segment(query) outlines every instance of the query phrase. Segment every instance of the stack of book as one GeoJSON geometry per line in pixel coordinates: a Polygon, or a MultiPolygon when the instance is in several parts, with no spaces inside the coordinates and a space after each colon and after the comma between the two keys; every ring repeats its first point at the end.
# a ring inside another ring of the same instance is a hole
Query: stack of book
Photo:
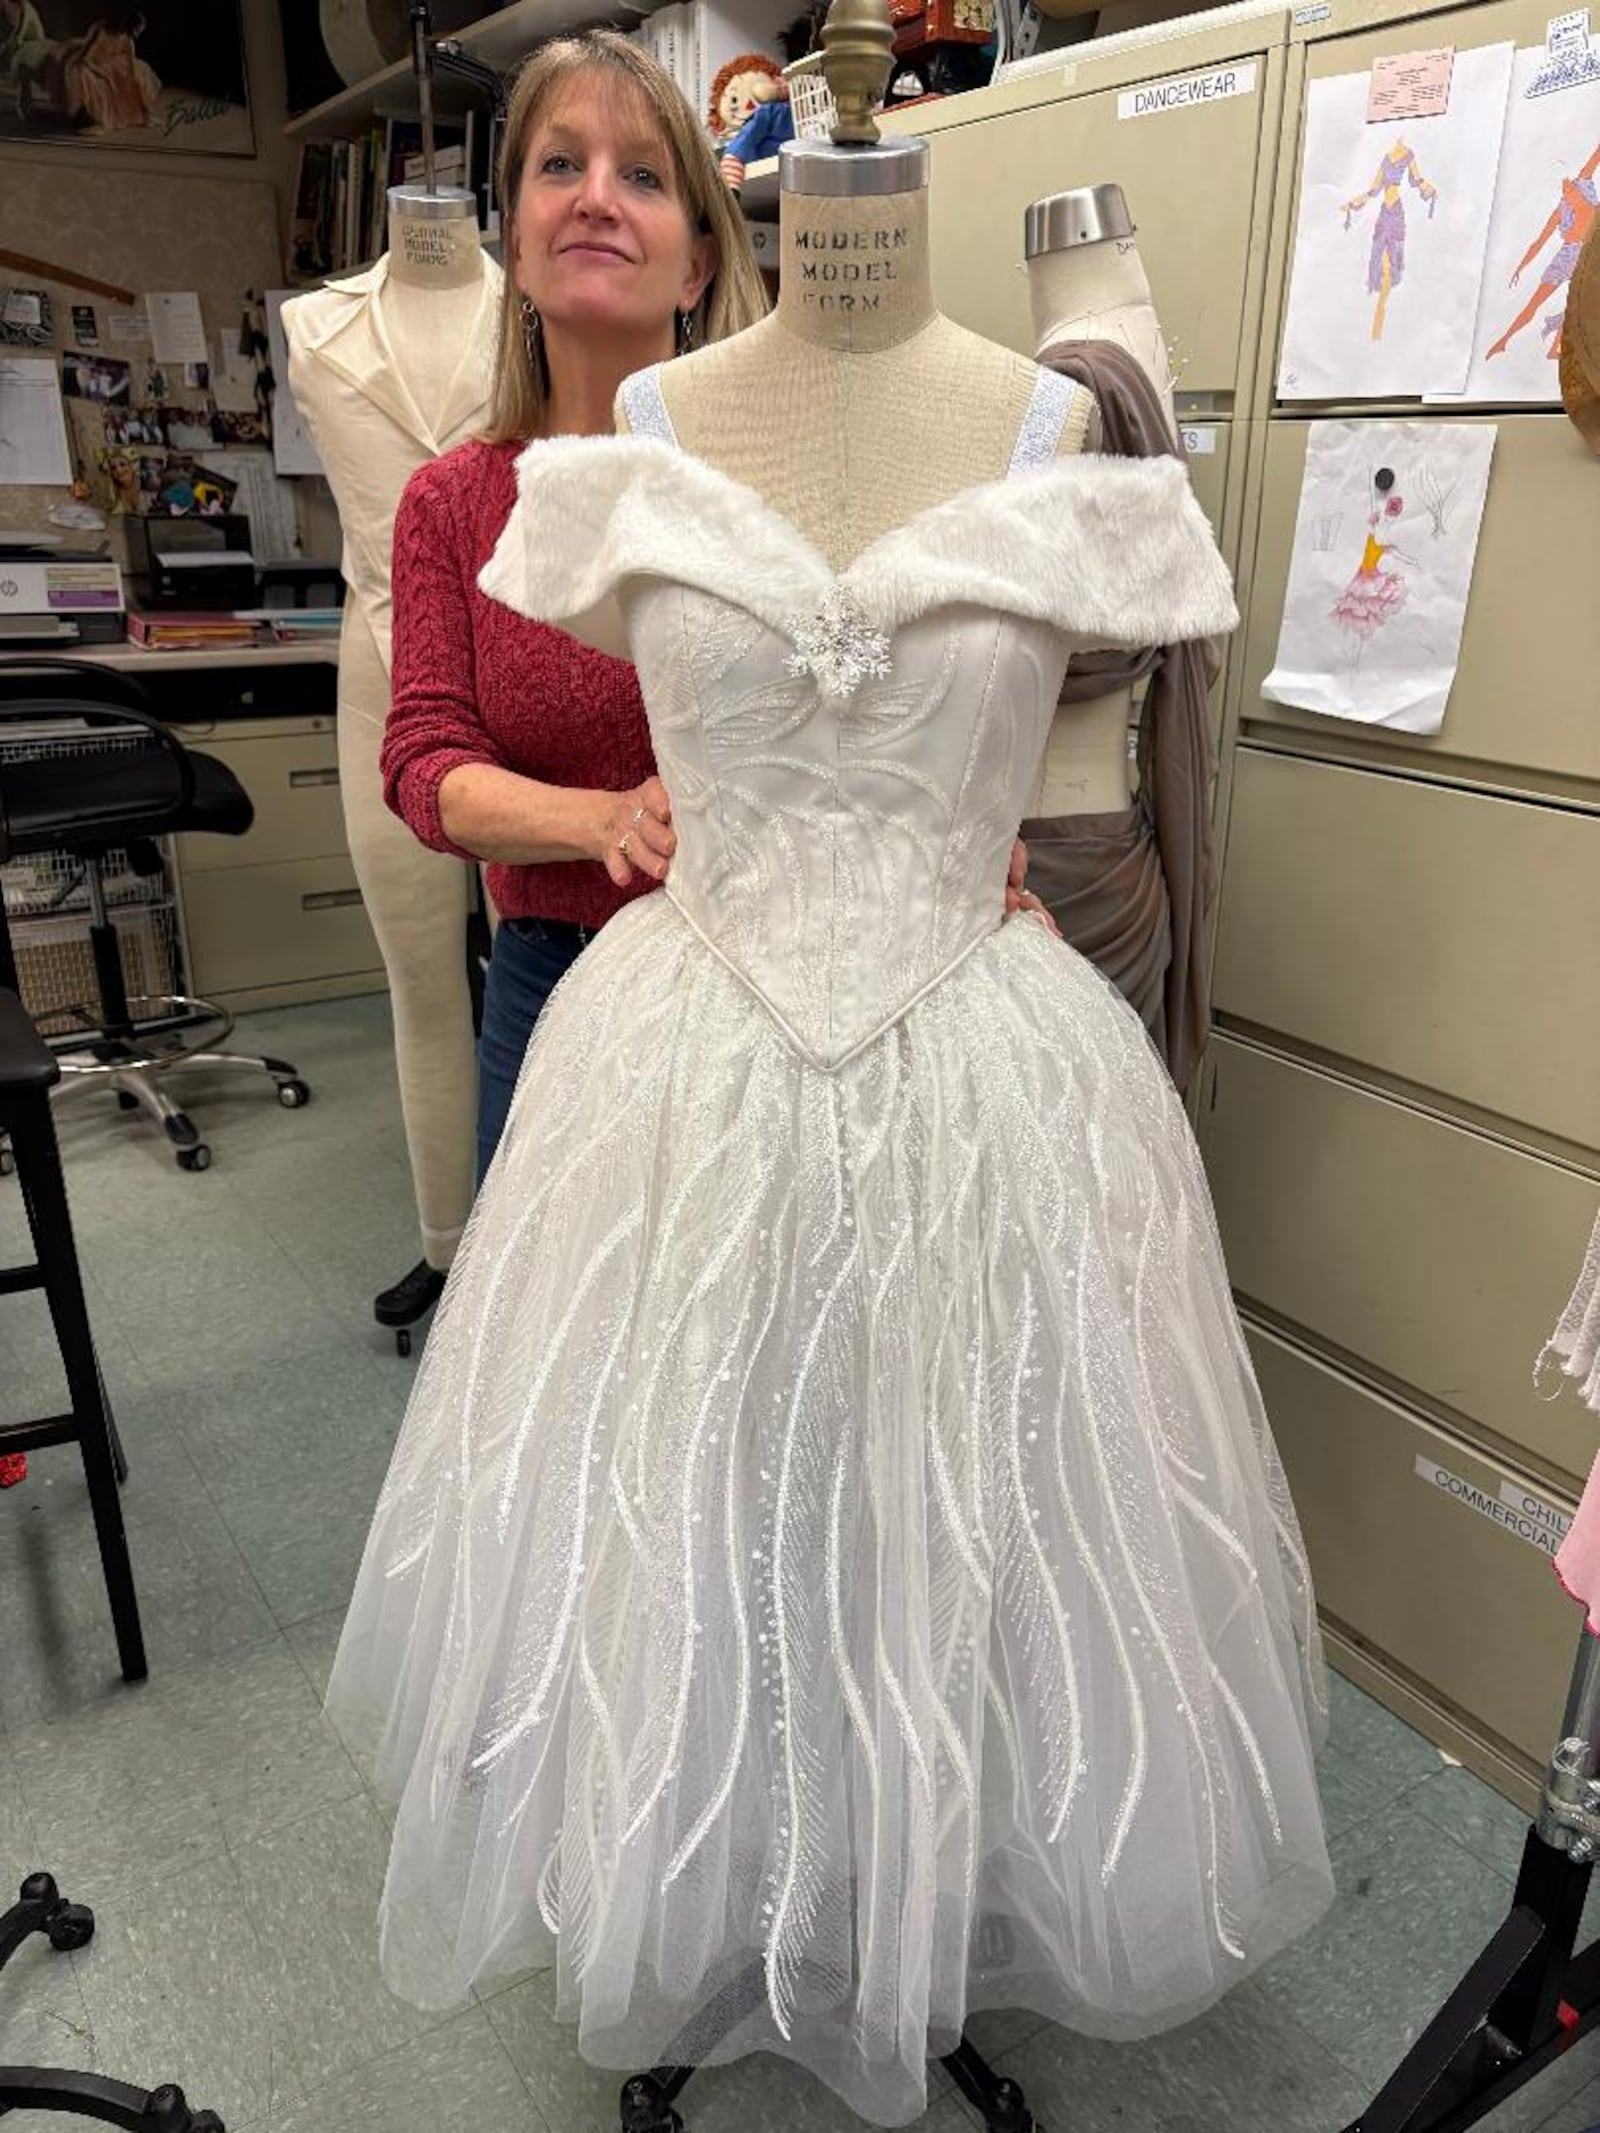
{"type": "MultiPolygon", "coordinates": [[[[392,118],[376,122],[355,140],[305,142],[300,151],[287,265],[288,280],[297,284],[350,270],[377,258],[387,242],[387,191],[394,185],[423,182],[424,170],[420,122],[392,118]]],[[[484,205],[491,193],[488,166],[492,149],[491,128],[470,110],[460,124],[441,121],[435,125],[436,185],[476,191],[482,222],[484,205]]]]}
{"type": "Polygon", "coordinates": [[[254,618],[264,624],[273,641],[282,644],[313,642],[327,642],[338,638],[342,621],[342,610],[336,607],[324,609],[290,609],[262,611],[254,618]]]}
{"type": "Polygon", "coordinates": [[[256,640],[256,627],[250,619],[225,612],[129,611],[127,618],[128,638],[137,645],[150,650],[224,650],[252,646],[256,640]]]}

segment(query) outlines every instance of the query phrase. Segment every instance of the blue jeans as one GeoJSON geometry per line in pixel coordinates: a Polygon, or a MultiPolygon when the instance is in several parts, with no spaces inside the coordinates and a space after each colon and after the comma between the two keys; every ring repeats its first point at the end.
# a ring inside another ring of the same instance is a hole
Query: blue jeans
{"type": "Polygon", "coordinates": [[[556,986],[593,935],[575,928],[549,926],[537,919],[507,919],[497,927],[486,977],[481,1032],[478,1043],[477,1180],[481,1187],[502,1136],[526,1050],[539,1015],[556,986]]]}

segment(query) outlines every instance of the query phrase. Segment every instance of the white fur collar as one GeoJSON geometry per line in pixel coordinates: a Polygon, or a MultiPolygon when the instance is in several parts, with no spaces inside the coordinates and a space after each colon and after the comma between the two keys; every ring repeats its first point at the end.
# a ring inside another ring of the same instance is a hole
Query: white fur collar
{"type": "MultiPolygon", "coordinates": [[[[838,584],[872,622],[890,633],[939,606],[966,605],[1043,620],[1085,647],[1155,645],[1225,633],[1238,623],[1229,576],[1182,466],[1170,457],[1136,461],[1081,454],[962,492],[893,529],[836,574],[809,541],[748,486],[656,438],[563,438],[532,444],[518,459],[518,503],[478,584],[486,594],[535,619],[577,627],[603,613],[620,582],[642,574],[688,584],[742,607],[784,635],[838,584]]],[[[610,630],[595,630],[596,639],[617,650],[610,630]]]]}

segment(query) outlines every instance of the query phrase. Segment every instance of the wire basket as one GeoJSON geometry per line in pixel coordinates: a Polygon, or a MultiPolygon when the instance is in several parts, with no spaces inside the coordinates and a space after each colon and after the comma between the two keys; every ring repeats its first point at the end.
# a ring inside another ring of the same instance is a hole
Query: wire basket
{"type": "MultiPolygon", "coordinates": [[[[84,861],[64,851],[45,851],[17,856],[0,866],[0,894],[15,949],[22,1002],[46,1035],[57,1035],[95,1015],[98,989],[90,944],[91,904],[84,861]]],[[[114,847],[100,854],[101,881],[108,914],[117,932],[128,993],[135,998],[179,992],[178,940],[173,891],[166,864],[154,873],[136,871],[128,850],[114,847]]],[[[119,731],[51,723],[47,728],[14,727],[0,743],[0,784],[8,763],[149,748],[143,730],[119,731]]]]}
{"type": "MultiPolygon", "coordinates": [[[[90,938],[88,913],[12,921],[11,930],[22,1002],[45,1038],[64,1037],[99,1023],[98,986],[90,938]]],[[[179,993],[176,918],[170,905],[143,904],[110,911],[127,992],[132,1000],[161,998],[179,993]]]]}
{"type": "Polygon", "coordinates": [[[822,55],[814,52],[782,70],[790,88],[790,102],[795,138],[802,140],[830,138],[837,114],[835,102],[821,71],[822,55]]]}

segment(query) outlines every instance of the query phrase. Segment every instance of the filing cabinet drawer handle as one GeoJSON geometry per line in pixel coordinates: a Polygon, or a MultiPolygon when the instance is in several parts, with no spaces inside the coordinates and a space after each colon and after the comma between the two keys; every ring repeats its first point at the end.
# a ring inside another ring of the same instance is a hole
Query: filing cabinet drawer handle
{"type": "Polygon", "coordinates": [[[339,772],[336,766],[325,766],[317,768],[294,770],[290,771],[288,781],[291,790],[336,786],[339,782],[339,772]]]}
{"type": "Polygon", "coordinates": [[[347,889],[302,894],[300,901],[304,911],[309,912],[357,906],[362,903],[360,888],[352,887],[347,889]]]}

